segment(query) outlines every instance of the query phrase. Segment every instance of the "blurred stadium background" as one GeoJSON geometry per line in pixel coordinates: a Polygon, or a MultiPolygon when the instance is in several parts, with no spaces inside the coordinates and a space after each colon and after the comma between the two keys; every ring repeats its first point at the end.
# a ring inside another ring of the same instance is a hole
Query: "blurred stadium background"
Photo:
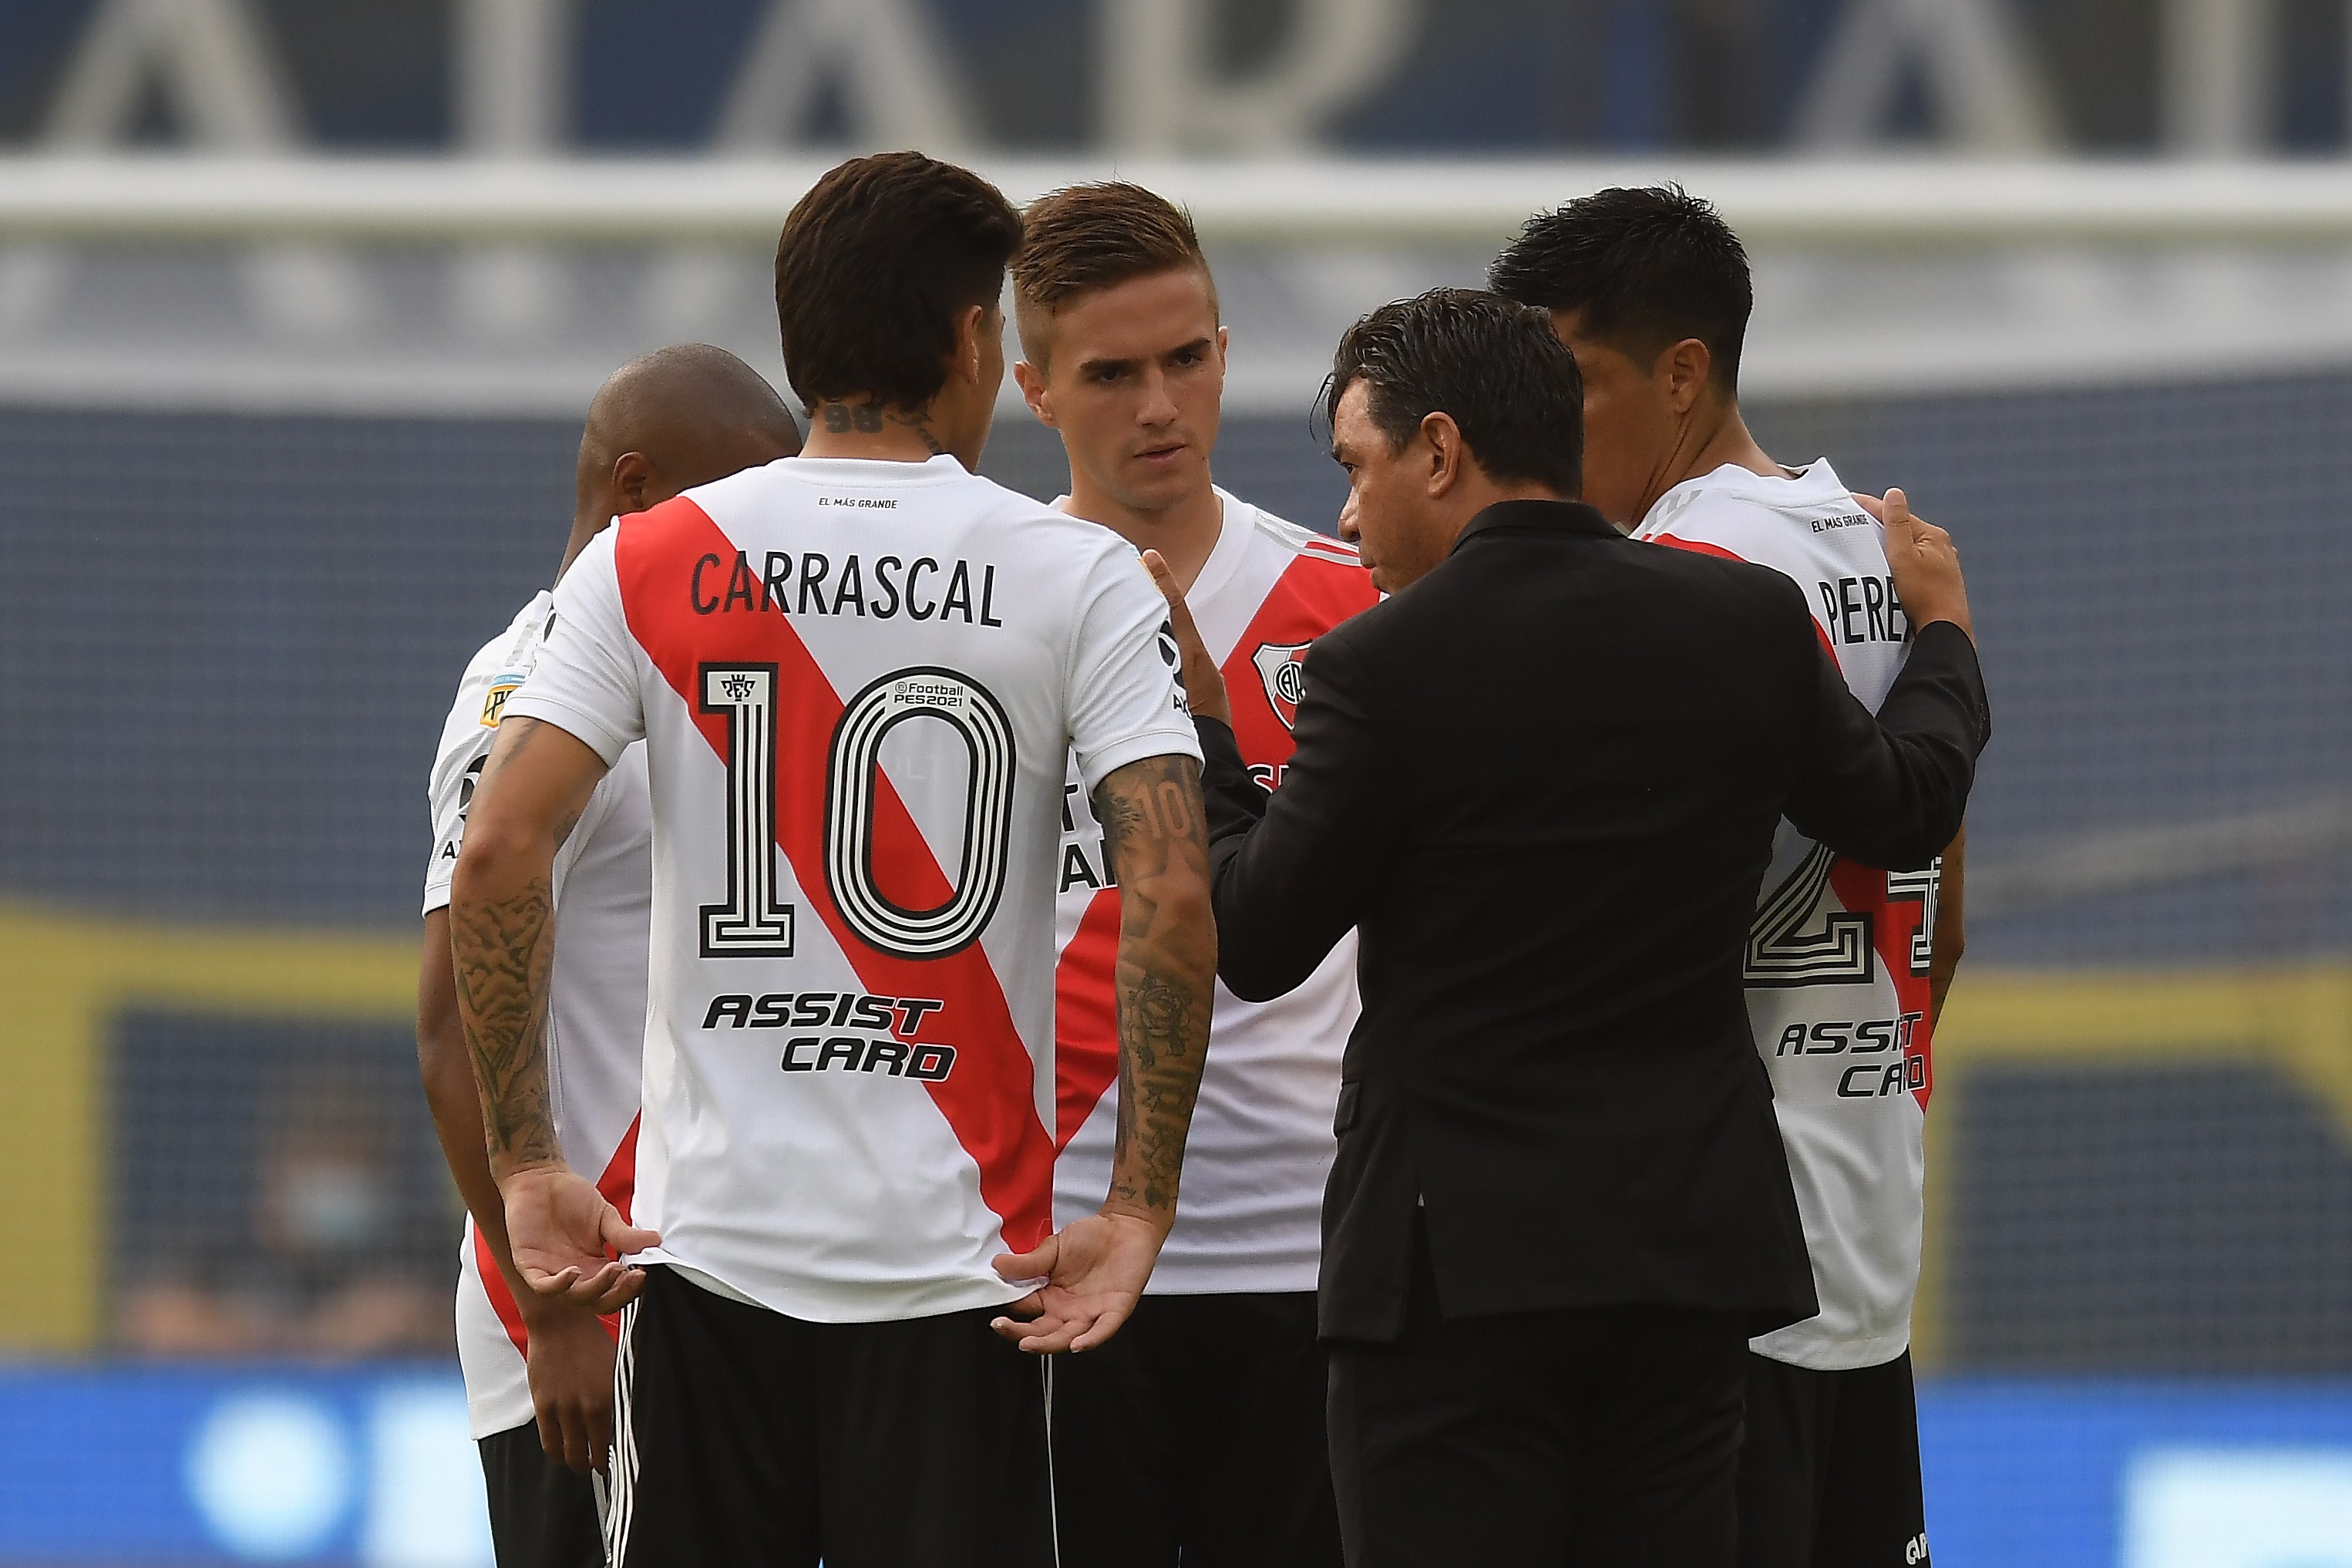
{"type": "MultiPolygon", "coordinates": [[[[1902,486],[1964,545],[2001,723],[1971,817],[1970,952],[1937,1048],[1929,1264],[1919,1319],[1932,1542],[1948,1568],[2345,1568],[2352,1563],[2352,25],[2343,0],[0,0],[0,1173],[17,1262],[0,1299],[0,1563],[488,1563],[446,1321],[457,1216],[415,1087],[410,1029],[425,767],[462,661],[554,567],[580,411],[612,366],[665,341],[719,342],[781,379],[765,278],[776,225],[801,188],[845,149],[911,144],[974,161],[1016,196],[1118,169],[1191,202],[1210,241],[1234,341],[1220,479],[1299,521],[1328,528],[1340,489],[1307,416],[1336,332],[1361,309],[1441,280],[1469,282],[1520,216],[1603,184],[1672,176],[1720,201],[1756,252],[1759,308],[1745,368],[1752,421],[1784,460],[1829,455],[1857,487],[1902,486]]],[[[1009,484],[1052,495],[1059,448],[1009,402],[986,461],[1009,484]]]]}

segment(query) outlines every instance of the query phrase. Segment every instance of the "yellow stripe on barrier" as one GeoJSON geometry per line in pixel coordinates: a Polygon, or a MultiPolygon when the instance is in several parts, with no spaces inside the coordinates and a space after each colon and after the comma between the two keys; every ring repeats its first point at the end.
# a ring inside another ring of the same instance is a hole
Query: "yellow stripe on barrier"
{"type": "Polygon", "coordinates": [[[1927,1123],[1927,1205],[1925,1257],[1913,1338],[1915,1362],[1932,1369],[1948,1349],[1941,1335],[1951,1178],[1966,1159],[1958,1112],[1977,1068],[2081,1068],[2105,1062],[2121,1068],[2194,1061],[2266,1063],[2312,1097],[2352,1144],[2352,966],[2338,963],[2260,968],[2084,972],[1974,971],[1963,968],[1935,1039],[1936,1091],[1927,1123]]]}
{"type": "MultiPolygon", "coordinates": [[[[108,921],[20,906],[0,906],[0,1190],[15,1199],[19,1276],[0,1296],[0,1352],[68,1353],[88,1350],[100,1341],[109,1195],[103,1041],[111,1016],[128,1005],[248,1016],[406,1020],[413,1013],[416,950],[414,939],[108,921]]],[[[1937,1100],[1929,1118],[1927,1251],[1914,1337],[1916,1359],[1932,1368],[1940,1355],[1948,1179],[1963,1157],[1956,1115],[1975,1069],[2211,1060],[2267,1062],[2312,1096],[2352,1142],[2352,964],[2319,963],[2292,967],[2154,972],[1963,971],[1936,1040],[1937,1100]]]]}
{"type": "Polygon", "coordinates": [[[234,1016],[396,1020],[413,1016],[416,963],[415,941],[377,937],[152,924],[94,919],[18,906],[0,908],[0,1192],[10,1195],[18,1229],[11,1252],[20,1262],[15,1279],[0,1295],[0,1352],[67,1353],[89,1350],[100,1338],[109,1195],[103,1040],[111,1016],[134,1005],[234,1016]]]}

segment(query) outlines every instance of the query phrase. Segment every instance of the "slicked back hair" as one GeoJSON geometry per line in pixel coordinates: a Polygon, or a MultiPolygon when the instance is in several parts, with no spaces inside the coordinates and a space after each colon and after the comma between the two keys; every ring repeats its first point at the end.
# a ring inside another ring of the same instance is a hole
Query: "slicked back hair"
{"type": "Polygon", "coordinates": [[[1438,288],[1411,300],[1386,304],[1359,321],[1342,337],[1326,388],[1323,413],[1333,422],[1347,389],[1360,380],[1368,388],[1368,413],[1396,452],[1411,442],[1429,413],[1450,415],[1479,468],[1495,481],[1540,483],[1566,499],[1581,493],[1582,376],[1546,311],[1479,290],[1438,288]]]}
{"type": "Polygon", "coordinates": [[[1001,297],[1006,267],[1021,245],[1020,216],[995,187],[971,171],[908,151],[851,159],[827,173],[792,209],[780,237],[775,268],[778,319],[788,380],[810,414],[822,403],[867,394],[887,405],[915,410],[929,405],[945,384],[959,315],[972,306],[992,307],[1001,297]]]}
{"type": "Polygon", "coordinates": [[[1647,364],[1672,343],[1694,338],[1707,345],[1711,358],[1710,376],[1727,394],[1736,394],[1739,362],[1753,300],[1748,260],[1740,241],[1710,204],[1674,185],[1606,189],[1532,218],[1489,268],[1489,287],[1508,298],[1555,311],[1582,311],[1584,331],[1647,364]]]}
{"type": "Polygon", "coordinates": [[[1024,240],[1012,268],[1017,317],[1024,353],[1041,367],[1046,363],[1052,316],[1077,298],[1142,277],[1183,268],[1198,268],[1208,284],[1212,310],[1217,307],[1214,284],[1192,221],[1183,210],[1146,187],[1122,181],[1070,185],[1036,199],[1023,213],[1024,240]]]}

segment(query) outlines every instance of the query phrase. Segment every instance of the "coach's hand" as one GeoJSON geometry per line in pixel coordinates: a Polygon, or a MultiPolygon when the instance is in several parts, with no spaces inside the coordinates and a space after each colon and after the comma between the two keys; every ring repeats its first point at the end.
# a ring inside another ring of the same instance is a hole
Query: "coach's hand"
{"type": "Polygon", "coordinates": [[[594,1185],[565,1165],[551,1164],[509,1171],[499,1177],[512,1256],[527,1284],[541,1296],[559,1299],[597,1313],[615,1311],[644,1287],[645,1270],[618,1261],[624,1256],[659,1245],[658,1233],[627,1225],[594,1185]]]}
{"type": "Polygon", "coordinates": [[[1912,516],[1904,491],[1890,488],[1882,501],[1863,495],[1855,498],[1885,527],[1885,543],[1896,598],[1914,628],[1948,619],[1973,637],[1966,590],[1958,552],[1946,531],[1912,516]]]}
{"type": "Polygon", "coordinates": [[[992,1325],[1001,1336],[1036,1354],[1088,1350],[1108,1341],[1132,1312],[1150,1276],[1168,1231],[1164,1225],[1139,1215],[1108,1210],[1073,1222],[1029,1253],[998,1256],[993,1267],[1008,1283],[1044,1277],[1045,1284],[1009,1307],[992,1325]]]}
{"type": "Polygon", "coordinates": [[[1170,607],[1170,622],[1179,652],[1181,675],[1189,708],[1193,715],[1232,724],[1232,711],[1223,674],[1207,650],[1192,618],[1183,593],[1168,564],[1158,552],[1146,550],[1141,559],[1170,607]]]}
{"type": "Polygon", "coordinates": [[[604,1468],[612,1436],[615,1356],[614,1341],[595,1314],[563,1303],[536,1300],[521,1305],[528,1329],[527,1359],[528,1382],[542,1446],[550,1459],[580,1472],[604,1468]]]}

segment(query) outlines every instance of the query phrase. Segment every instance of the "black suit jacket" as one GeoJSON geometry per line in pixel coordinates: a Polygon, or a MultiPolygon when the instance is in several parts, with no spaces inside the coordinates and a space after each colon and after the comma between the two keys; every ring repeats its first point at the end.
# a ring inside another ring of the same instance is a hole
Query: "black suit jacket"
{"type": "Polygon", "coordinates": [[[1892,869],[1926,866],[1956,834],[1990,721],[1972,643],[1950,622],[1924,627],[1876,718],[1850,694],[1819,639],[1800,588],[1769,569],[1629,541],[1585,506],[1521,500],[1487,509],[1428,577],[1315,643],[1283,786],[1269,797],[1245,773],[1228,729],[1202,721],[1221,976],[1243,998],[1267,999],[1297,986],[1350,927],[1360,931],[1363,1013],[1346,1053],[1324,1226],[1320,1319],[1326,1337],[1382,1342],[1402,1331],[1413,1214],[1423,1206],[1442,1310],[1450,1317],[1638,1301],[1744,1310],[1759,1333],[1818,1311],[1767,1076],[1752,1043],[1743,998],[1742,949],[1780,816],[1845,855],[1892,869]]]}

